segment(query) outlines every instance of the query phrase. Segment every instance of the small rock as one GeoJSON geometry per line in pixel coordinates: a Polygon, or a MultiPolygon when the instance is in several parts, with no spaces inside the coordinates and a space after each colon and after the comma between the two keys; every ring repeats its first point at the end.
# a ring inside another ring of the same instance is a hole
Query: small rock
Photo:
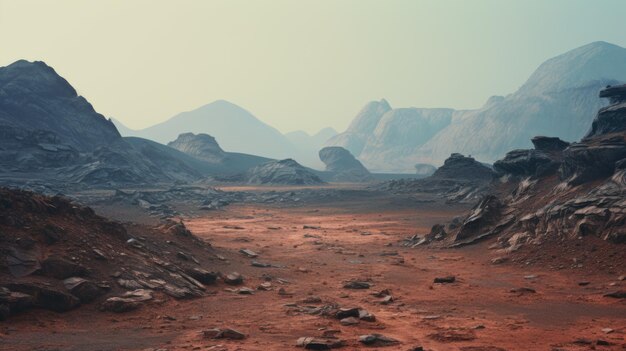
{"type": "Polygon", "coordinates": [[[369,289],[372,285],[371,283],[360,281],[353,281],[346,283],[343,287],[347,289],[369,289]]]}
{"type": "Polygon", "coordinates": [[[359,342],[366,345],[371,346],[390,346],[399,344],[398,340],[379,334],[370,334],[364,335],[359,336],[359,342]]]}
{"type": "Polygon", "coordinates": [[[456,279],[455,276],[447,276],[445,277],[437,277],[434,279],[434,283],[444,284],[447,283],[454,283],[456,279]]]}
{"type": "Polygon", "coordinates": [[[238,285],[243,283],[243,278],[240,273],[236,272],[233,272],[223,277],[223,279],[226,284],[233,285],[238,285]]]}
{"type": "Polygon", "coordinates": [[[609,297],[613,298],[622,299],[626,298],[626,290],[617,290],[619,291],[610,292],[603,295],[605,297],[609,297]]]}
{"type": "Polygon", "coordinates": [[[251,250],[247,249],[242,249],[238,251],[248,257],[253,258],[259,257],[258,256],[258,254],[251,250]]]}
{"type": "Polygon", "coordinates": [[[359,324],[359,320],[357,318],[353,317],[346,317],[348,318],[341,319],[340,322],[343,325],[347,326],[359,324]]]}

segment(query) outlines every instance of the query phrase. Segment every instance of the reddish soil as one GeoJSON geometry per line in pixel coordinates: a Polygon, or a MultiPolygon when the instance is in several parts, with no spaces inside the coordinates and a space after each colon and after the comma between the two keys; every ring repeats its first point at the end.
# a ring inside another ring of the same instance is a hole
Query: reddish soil
{"type": "MultiPolygon", "coordinates": [[[[463,205],[453,208],[423,205],[418,209],[396,206],[379,209],[373,199],[370,206],[308,206],[288,208],[236,205],[185,222],[192,232],[211,243],[228,260],[215,262],[214,268],[223,272],[238,271],[245,276],[244,286],[255,288],[263,281],[262,274],[274,276],[272,291],[258,291],[253,295],[241,295],[224,290],[228,287],[221,282],[209,288],[215,295],[189,300],[166,300],[151,302],[136,311],[123,314],[99,312],[95,303],[61,314],[44,311],[29,311],[0,324],[0,350],[277,350],[296,349],[295,342],[300,336],[321,336],[324,330],[334,329],[342,331],[337,336],[347,342],[346,350],[369,349],[357,342],[358,335],[380,333],[400,340],[402,344],[383,349],[407,350],[419,345],[428,350],[626,350],[626,302],[601,296],[608,291],[623,288],[626,283],[617,281],[618,276],[626,273],[626,262],[571,267],[571,257],[558,257],[558,244],[541,248],[570,264],[532,260],[526,264],[524,253],[501,265],[491,265],[491,259],[500,255],[487,249],[489,242],[454,250],[420,248],[413,249],[396,246],[399,240],[416,232],[426,233],[433,224],[446,222],[464,210],[463,205]],[[377,322],[361,322],[355,326],[342,326],[337,319],[295,312],[284,305],[301,301],[310,295],[317,295],[326,303],[334,302],[346,307],[360,306],[376,316],[377,322]],[[247,333],[248,337],[241,341],[203,339],[202,329],[228,327],[247,333]],[[285,266],[281,268],[255,268],[238,250],[243,248],[251,249],[260,255],[256,260],[285,266]],[[355,278],[371,281],[375,286],[365,290],[345,290],[342,283],[355,278]],[[384,306],[370,293],[389,288],[396,301],[384,306]],[[433,278],[455,274],[457,281],[451,284],[433,284],[433,278]],[[610,345],[587,345],[574,343],[577,339],[602,340],[610,345]],[[511,288],[535,288],[536,293],[510,293],[511,288]],[[276,292],[281,287],[294,295],[285,297],[276,292]],[[282,285],[275,278],[287,279],[290,283],[282,285]],[[577,283],[585,280],[591,282],[584,287],[577,283]],[[320,229],[304,229],[305,224],[320,229]],[[305,233],[320,237],[305,237],[305,233]]],[[[596,257],[601,261],[603,245],[599,246],[596,257]]]]}

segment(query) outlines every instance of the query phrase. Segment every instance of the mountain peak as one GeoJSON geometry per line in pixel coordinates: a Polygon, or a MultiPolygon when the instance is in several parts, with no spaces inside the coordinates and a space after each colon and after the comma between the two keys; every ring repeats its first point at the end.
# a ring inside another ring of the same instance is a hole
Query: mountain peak
{"type": "Polygon", "coordinates": [[[539,67],[519,90],[519,94],[530,95],[539,95],[584,86],[594,81],[626,81],[626,49],[616,45],[601,41],[597,41],[574,49],[550,59],[543,63],[539,67]]]}
{"type": "Polygon", "coordinates": [[[17,90],[21,92],[49,96],[54,96],[77,97],[77,92],[73,87],[51,67],[42,61],[35,61],[31,62],[23,59],[15,62],[5,67],[0,67],[0,80],[4,84],[0,85],[0,89],[6,92],[17,90]]]}

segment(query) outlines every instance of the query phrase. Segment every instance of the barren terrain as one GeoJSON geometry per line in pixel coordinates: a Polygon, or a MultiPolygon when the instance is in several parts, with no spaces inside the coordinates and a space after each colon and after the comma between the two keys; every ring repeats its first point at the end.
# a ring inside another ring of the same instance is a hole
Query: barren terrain
{"type": "Polygon", "coordinates": [[[585,237],[568,248],[559,243],[545,242],[540,256],[521,250],[500,264],[493,264],[491,259],[506,255],[487,248],[491,242],[455,249],[407,248],[397,245],[401,240],[416,233],[427,233],[432,225],[446,222],[467,210],[468,206],[372,197],[362,194],[353,199],[288,206],[253,204],[238,204],[185,219],[187,228],[214,247],[224,258],[215,262],[213,269],[226,273],[237,271],[244,276],[243,286],[234,287],[220,282],[208,287],[208,296],[188,300],[156,299],[137,310],[122,314],[98,311],[98,304],[92,304],[61,314],[40,310],[32,310],[15,316],[0,325],[0,350],[277,350],[294,349],[298,338],[306,336],[319,337],[331,330],[337,330],[336,336],[346,342],[345,350],[367,349],[357,341],[360,335],[378,333],[399,340],[400,344],[383,348],[391,350],[412,350],[420,346],[427,350],[624,350],[626,346],[626,304],[625,300],[606,298],[603,294],[626,284],[617,278],[626,273],[626,261],[622,248],[593,237],[585,237]],[[306,306],[332,305],[363,308],[375,316],[375,321],[360,321],[355,325],[342,325],[338,319],[307,312],[306,306]],[[248,335],[244,340],[211,339],[203,337],[203,331],[212,328],[233,328],[248,335]],[[229,291],[244,286],[255,289],[265,281],[271,284],[270,291],[258,290],[249,295],[229,291]],[[343,284],[355,280],[372,283],[370,289],[345,289],[343,284]],[[394,299],[385,304],[372,294],[388,288],[394,299]],[[452,284],[434,284],[433,278],[453,275],[456,279],[452,284]],[[246,257],[240,249],[250,249],[259,255],[255,258],[246,257]],[[273,265],[265,268],[251,266],[252,260],[273,265]]]}

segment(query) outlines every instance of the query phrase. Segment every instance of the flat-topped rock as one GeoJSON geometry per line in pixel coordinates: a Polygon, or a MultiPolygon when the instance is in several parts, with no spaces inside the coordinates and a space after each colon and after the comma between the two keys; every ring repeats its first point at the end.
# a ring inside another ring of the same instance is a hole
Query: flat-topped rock
{"type": "Polygon", "coordinates": [[[458,153],[453,153],[444,163],[444,165],[438,168],[432,176],[432,178],[445,179],[462,179],[473,180],[477,179],[484,180],[491,180],[495,174],[492,169],[471,157],[467,157],[458,153]]]}

